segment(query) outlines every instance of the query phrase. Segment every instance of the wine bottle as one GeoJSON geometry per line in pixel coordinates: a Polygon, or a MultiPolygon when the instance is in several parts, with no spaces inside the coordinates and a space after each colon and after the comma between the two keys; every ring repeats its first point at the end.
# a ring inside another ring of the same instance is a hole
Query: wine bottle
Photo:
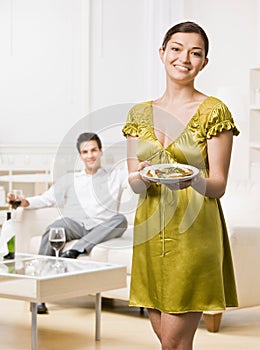
{"type": "MultiPolygon", "coordinates": [[[[14,259],[15,255],[15,236],[14,236],[7,242],[8,250],[8,254],[4,256],[4,259],[14,259]]],[[[11,218],[11,213],[9,210],[7,213],[7,220],[10,220],[11,218]]]]}

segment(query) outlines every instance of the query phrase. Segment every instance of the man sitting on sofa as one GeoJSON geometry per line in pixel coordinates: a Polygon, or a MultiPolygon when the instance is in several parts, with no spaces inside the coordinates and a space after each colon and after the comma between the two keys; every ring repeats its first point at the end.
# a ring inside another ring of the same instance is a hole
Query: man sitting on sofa
{"type": "MultiPolygon", "coordinates": [[[[85,167],[81,172],[69,173],[60,178],[53,186],[41,195],[32,197],[22,198],[18,198],[21,202],[21,206],[31,209],[56,206],[60,209],[61,217],[48,226],[42,237],[39,252],[40,255],[54,255],[54,251],[49,243],[49,232],[51,227],[62,227],[65,229],[66,241],[78,240],[75,244],[72,249],[63,252],[60,257],[71,258],[77,258],[81,253],[89,254],[92,248],[99,243],[106,241],[113,238],[121,237],[127,227],[127,221],[124,215],[117,212],[121,194],[123,190],[127,185],[128,181],[127,170],[116,169],[109,171],[101,166],[102,148],[102,144],[100,139],[96,133],[83,133],[78,138],[77,143],[77,147],[80,157],[83,162],[85,167]]],[[[38,305],[37,313],[47,313],[48,311],[44,302],[38,305]]],[[[7,200],[10,203],[14,198],[13,193],[8,193],[7,200]]]]}

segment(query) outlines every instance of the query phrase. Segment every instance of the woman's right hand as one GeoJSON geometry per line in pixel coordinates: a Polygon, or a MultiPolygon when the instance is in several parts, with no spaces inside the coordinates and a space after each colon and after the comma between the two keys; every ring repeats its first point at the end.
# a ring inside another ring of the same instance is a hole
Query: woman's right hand
{"type": "Polygon", "coordinates": [[[131,186],[131,187],[135,193],[139,193],[139,194],[144,192],[149,188],[152,183],[151,181],[141,175],[141,170],[145,168],[150,165],[150,162],[146,161],[138,163],[135,165],[135,169],[132,170],[134,171],[129,172],[129,182],[131,186]]]}
{"type": "Polygon", "coordinates": [[[141,171],[142,170],[147,167],[151,165],[152,164],[148,161],[143,161],[145,162],[141,162],[138,164],[137,171],[138,171],[141,178],[145,183],[150,185],[151,183],[151,181],[145,177],[142,176],[141,171]]]}

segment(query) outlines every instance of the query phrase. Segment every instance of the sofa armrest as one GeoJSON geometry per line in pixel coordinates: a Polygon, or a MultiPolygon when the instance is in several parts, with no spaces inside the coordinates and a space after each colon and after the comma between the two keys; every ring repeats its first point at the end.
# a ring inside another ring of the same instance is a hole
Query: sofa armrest
{"type": "Polygon", "coordinates": [[[59,217],[59,212],[57,208],[53,207],[51,208],[31,209],[27,209],[19,208],[15,213],[13,218],[14,222],[16,251],[22,253],[28,253],[30,244],[31,238],[35,236],[41,236],[44,232],[48,225],[59,217]]]}
{"type": "MultiPolygon", "coordinates": [[[[230,243],[235,273],[238,297],[238,308],[242,308],[254,306],[258,306],[260,303],[260,282],[258,275],[260,268],[260,226],[249,226],[231,226],[228,228],[230,239],[230,243]]],[[[220,310],[216,311],[210,311],[202,313],[208,331],[213,332],[218,332],[220,325],[222,312],[220,310]]],[[[230,308],[231,311],[234,308],[230,308]]]]}
{"type": "Polygon", "coordinates": [[[239,308],[246,307],[255,306],[260,304],[260,282],[259,278],[260,262],[260,227],[250,226],[238,226],[229,228],[230,236],[230,242],[235,272],[239,304],[239,308]]]}

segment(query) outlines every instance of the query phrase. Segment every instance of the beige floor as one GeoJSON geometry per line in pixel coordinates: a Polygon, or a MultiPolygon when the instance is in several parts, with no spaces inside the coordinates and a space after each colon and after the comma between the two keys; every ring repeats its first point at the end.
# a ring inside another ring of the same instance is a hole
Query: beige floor
{"type": "MultiPolygon", "coordinates": [[[[139,309],[129,308],[125,302],[114,302],[107,300],[103,301],[102,322],[102,338],[100,342],[94,342],[94,325],[95,321],[94,306],[94,298],[88,297],[48,305],[50,311],[49,315],[38,315],[39,350],[112,350],[161,350],[158,342],[152,331],[146,314],[140,316],[139,309]]],[[[203,321],[201,321],[195,340],[194,350],[238,350],[242,349],[249,350],[260,350],[260,307],[228,312],[223,317],[220,333],[210,333],[206,331],[203,321]]],[[[28,304],[24,302],[4,299],[0,299],[0,349],[7,350],[30,350],[31,339],[30,326],[31,317],[28,304]]]]}

